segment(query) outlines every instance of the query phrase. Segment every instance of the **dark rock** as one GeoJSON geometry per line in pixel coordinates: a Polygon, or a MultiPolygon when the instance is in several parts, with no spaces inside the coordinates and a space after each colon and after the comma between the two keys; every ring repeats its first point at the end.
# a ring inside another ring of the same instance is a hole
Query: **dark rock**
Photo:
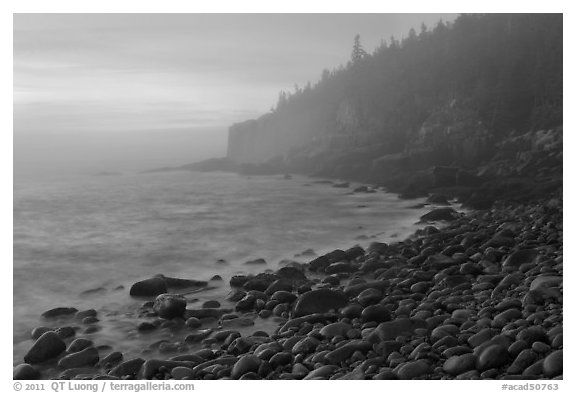
{"type": "Polygon", "coordinates": [[[218,308],[221,306],[220,302],[219,302],[215,300],[208,300],[202,304],[202,308],[218,308]]]}
{"type": "Polygon", "coordinates": [[[372,305],[367,307],[363,310],[361,314],[361,318],[363,322],[378,322],[376,323],[386,322],[391,320],[391,314],[385,306],[381,304],[372,305]]]}
{"type": "Polygon", "coordinates": [[[251,260],[244,262],[244,265],[265,265],[266,263],[266,261],[262,258],[257,258],[259,259],[251,260]]]}
{"type": "Polygon", "coordinates": [[[234,365],[231,372],[231,377],[234,379],[238,379],[245,374],[249,372],[257,372],[262,361],[256,356],[252,354],[248,354],[241,357],[234,365]]]}
{"type": "Polygon", "coordinates": [[[68,347],[67,352],[70,353],[77,352],[89,347],[93,346],[93,344],[92,340],[87,339],[83,338],[76,338],[68,347]]]}
{"type": "Polygon", "coordinates": [[[31,334],[31,338],[35,340],[37,339],[43,334],[49,331],[53,331],[55,329],[51,328],[42,326],[40,327],[38,327],[32,330],[31,334]]]}
{"type": "Polygon", "coordinates": [[[369,352],[372,348],[372,344],[366,341],[362,340],[352,340],[347,343],[337,348],[326,354],[325,358],[328,363],[336,365],[349,358],[354,352],[358,351],[364,353],[369,352]]]}
{"type": "Polygon", "coordinates": [[[177,367],[184,367],[192,371],[192,368],[204,360],[198,357],[194,357],[194,361],[180,361],[170,360],[152,359],[148,360],[143,363],[138,376],[144,379],[151,379],[161,370],[171,371],[177,367]]]}
{"type": "Polygon", "coordinates": [[[325,326],[320,330],[320,334],[325,337],[329,339],[334,338],[332,337],[339,336],[346,337],[346,333],[353,327],[347,323],[339,322],[335,322],[325,326]]]}
{"type": "Polygon", "coordinates": [[[508,267],[518,267],[524,264],[534,262],[538,256],[538,251],[533,249],[521,249],[515,251],[508,256],[503,262],[503,266],[508,267]]]}
{"type": "Polygon", "coordinates": [[[166,284],[167,288],[179,289],[195,287],[207,287],[208,282],[204,281],[188,279],[184,279],[171,277],[167,277],[161,274],[154,277],[163,279],[166,284]]]}
{"type": "Polygon", "coordinates": [[[230,280],[230,286],[235,287],[242,287],[250,278],[249,276],[243,275],[234,275],[236,276],[232,276],[230,280]]]}
{"type": "Polygon", "coordinates": [[[116,351],[109,354],[102,359],[100,361],[98,366],[103,367],[107,368],[114,365],[118,363],[123,360],[123,354],[120,352],[116,351]]]}
{"type": "Polygon", "coordinates": [[[52,358],[56,357],[66,350],[66,345],[62,339],[54,332],[50,331],[43,334],[33,345],[24,357],[24,361],[29,364],[35,364],[43,362],[52,358]]]}
{"type": "Polygon", "coordinates": [[[52,309],[51,309],[42,313],[42,317],[47,319],[51,318],[55,318],[64,316],[68,316],[72,314],[74,314],[79,311],[75,308],[73,307],[60,307],[52,309]]]}
{"type": "Polygon", "coordinates": [[[13,369],[13,380],[35,380],[40,379],[40,372],[33,367],[29,364],[24,363],[20,364],[13,369]]]}
{"type": "Polygon", "coordinates": [[[202,324],[199,318],[193,317],[191,317],[187,319],[185,325],[188,327],[193,329],[196,328],[200,327],[202,324]]]}
{"type": "Polygon", "coordinates": [[[353,272],[357,270],[358,270],[358,268],[347,261],[342,261],[338,262],[332,263],[325,268],[324,271],[326,274],[347,273],[353,272]]]}
{"type": "Polygon", "coordinates": [[[88,347],[84,349],[66,356],[60,359],[58,363],[58,366],[64,369],[76,368],[86,366],[91,366],[99,362],[99,354],[97,349],[93,347],[88,347]]]}
{"type": "Polygon", "coordinates": [[[394,320],[381,323],[368,335],[367,339],[369,342],[376,343],[380,341],[383,341],[395,339],[399,336],[407,334],[413,334],[416,329],[427,329],[427,325],[425,321],[415,318],[399,318],[394,320]]]}
{"type": "Polygon", "coordinates": [[[362,306],[355,304],[351,304],[351,305],[344,307],[340,312],[343,317],[351,319],[360,317],[363,311],[363,310],[362,306]]]}
{"type": "Polygon", "coordinates": [[[319,289],[303,293],[296,302],[294,308],[294,317],[299,317],[305,315],[317,313],[324,313],[333,310],[340,309],[348,304],[348,297],[342,292],[329,289],[319,289]]]}
{"type": "Polygon", "coordinates": [[[404,380],[408,380],[423,376],[432,373],[432,369],[430,365],[424,360],[420,359],[421,360],[412,361],[405,363],[398,368],[396,372],[399,379],[404,380]]]}
{"type": "Polygon", "coordinates": [[[210,277],[210,281],[223,281],[222,277],[219,275],[214,275],[211,279],[210,277]]]}
{"type": "Polygon", "coordinates": [[[548,378],[552,378],[561,375],[563,372],[563,350],[556,350],[548,355],[544,360],[543,365],[543,370],[544,376],[548,378]]]}
{"type": "Polygon", "coordinates": [[[453,208],[448,207],[444,208],[438,208],[431,211],[421,216],[421,222],[438,221],[451,221],[455,220],[460,216],[458,212],[456,212],[453,208]]]}
{"type": "Polygon", "coordinates": [[[347,286],[344,290],[344,292],[347,296],[352,297],[358,296],[361,292],[367,289],[372,288],[377,289],[383,291],[390,285],[385,281],[378,280],[376,281],[368,282],[364,283],[360,283],[347,286]]]}
{"type": "Polygon", "coordinates": [[[142,332],[154,330],[158,327],[155,324],[148,322],[145,321],[138,324],[137,330],[138,328],[138,331],[142,332]]]}
{"type": "Polygon", "coordinates": [[[368,288],[361,292],[358,296],[357,300],[362,306],[366,307],[378,303],[383,297],[383,293],[379,289],[373,288],[368,288]]]}
{"type": "Polygon", "coordinates": [[[271,300],[276,300],[280,303],[292,303],[297,299],[297,295],[294,294],[290,292],[284,291],[277,291],[271,296],[271,300]]]}
{"type": "Polygon", "coordinates": [[[477,359],[475,355],[471,353],[461,355],[457,356],[453,356],[446,360],[443,366],[443,370],[450,375],[455,376],[467,371],[475,369],[477,359]]]}
{"type": "Polygon", "coordinates": [[[123,362],[118,365],[111,370],[108,374],[112,376],[120,377],[129,376],[136,376],[140,370],[145,361],[144,359],[140,358],[133,358],[135,359],[130,359],[123,362]]]}
{"type": "Polygon", "coordinates": [[[307,374],[304,378],[304,380],[321,379],[326,379],[339,369],[337,366],[329,365],[325,365],[319,367],[308,373],[307,374]]]}
{"type": "Polygon", "coordinates": [[[153,309],[161,318],[170,319],[179,317],[183,317],[184,313],[186,309],[186,300],[183,296],[179,295],[162,294],[157,296],[154,302],[153,309]]]}
{"type": "Polygon", "coordinates": [[[294,282],[291,280],[285,278],[281,278],[271,283],[266,289],[264,293],[269,296],[273,294],[278,291],[282,291],[291,292],[294,288],[294,282]]]}
{"type": "Polygon", "coordinates": [[[97,311],[93,309],[90,309],[86,310],[79,311],[75,314],[75,318],[81,320],[87,317],[96,317],[97,315],[97,311]]]}
{"type": "Polygon", "coordinates": [[[278,269],[276,273],[279,278],[294,281],[306,281],[307,279],[305,274],[302,269],[294,266],[285,266],[279,269],[278,269]]]}
{"type": "Polygon", "coordinates": [[[133,284],[130,290],[130,296],[141,297],[146,297],[157,296],[168,292],[168,289],[166,283],[163,278],[157,277],[152,278],[140,281],[133,284]]]}
{"type": "Polygon", "coordinates": [[[477,369],[481,371],[486,370],[493,368],[498,368],[508,363],[510,360],[509,354],[506,347],[498,344],[494,344],[486,347],[480,354],[477,361],[477,369]]]}

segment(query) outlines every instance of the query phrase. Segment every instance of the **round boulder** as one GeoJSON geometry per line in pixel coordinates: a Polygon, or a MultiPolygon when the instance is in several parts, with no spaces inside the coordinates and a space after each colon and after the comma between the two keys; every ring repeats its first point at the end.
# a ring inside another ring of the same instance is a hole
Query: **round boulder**
{"type": "Polygon", "coordinates": [[[186,309],[186,300],[183,296],[177,295],[162,294],[155,298],[153,309],[161,318],[170,319],[183,316],[186,309]]]}

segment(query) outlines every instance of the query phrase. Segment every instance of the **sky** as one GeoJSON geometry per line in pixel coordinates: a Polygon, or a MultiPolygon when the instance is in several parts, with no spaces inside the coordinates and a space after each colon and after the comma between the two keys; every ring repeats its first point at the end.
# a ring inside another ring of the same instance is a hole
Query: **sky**
{"type": "Polygon", "coordinates": [[[452,21],[457,14],[15,14],[13,19],[14,133],[14,170],[54,167],[58,171],[77,161],[83,170],[133,169],[167,165],[176,165],[225,154],[227,129],[233,123],[257,117],[267,112],[275,104],[279,92],[318,80],[323,69],[332,69],[348,62],[354,36],[360,34],[363,47],[370,53],[385,39],[405,37],[411,27],[419,31],[421,25],[434,26],[439,20],[452,21]]]}

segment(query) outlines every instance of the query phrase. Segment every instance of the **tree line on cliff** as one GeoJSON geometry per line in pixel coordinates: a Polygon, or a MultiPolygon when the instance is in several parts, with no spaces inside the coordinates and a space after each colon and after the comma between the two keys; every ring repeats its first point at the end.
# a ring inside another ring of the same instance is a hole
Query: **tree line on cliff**
{"type": "Polygon", "coordinates": [[[371,54],[365,52],[356,36],[350,63],[332,71],[324,70],[318,82],[288,93],[281,92],[276,106],[268,116],[268,122],[299,118],[309,119],[307,125],[311,133],[327,135],[342,132],[347,127],[338,119],[344,103],[349,103],[354,109],[353,127],[358,131],[372,133],[392,151],[401,151],[429,118],[439,111],[441,105],[457,102],[458,106],[497,137],[503,137],[514,131],[547,128],[562,125],[562,14],[464,14],[451,23],[440,22],[430,30],[424,24],[418,34],[413,28],[406,37],[399,41],[393,37],[384,42],[371,54]]]}

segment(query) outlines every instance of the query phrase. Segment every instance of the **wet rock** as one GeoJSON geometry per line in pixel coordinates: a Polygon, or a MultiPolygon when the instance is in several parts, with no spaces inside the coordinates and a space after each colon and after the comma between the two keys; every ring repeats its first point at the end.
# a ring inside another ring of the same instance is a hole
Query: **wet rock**
{"type": "Polygon", "coordinates": [[[279,352],[274,355],[270,358],[269,362],[273,369],[275,369],[279,366],[283,366],[288,364],[292,361],[293,357],[292,353],[286,352],[279,352]]]}
{"type": "Polygon", "coordinates": [[[29,364],[24,363],[17,366],[13,368],[13,380],[35,380],[40,379],[41,376],[39,371],[29,364]]]}
{"type": "Polygon", "coordinates": [[[308,373],[307,374],[304,378],[304,380],[321,379],[326,379],[339,369],[337,366],[329,365],[324,365],[308,373]]]}
{"type": "Polygon", "coordinates": [[[251,260],[244,262],[244,265],[266,265],[266,263],[265,259],[261,258],[258,258],[254,260],[251,260]]]}
{"type": "Polygon", "coordinates": [[[215,300],[208,300],[202,304],[202,308],[218,308],[221,306],[220,302],[219,302],[215,300]]]}
{"type": "Polygon", "coordinates": [[[465,372],[471,370],[475,369],[477,359],[475,355],[471,353],[461,355],[457,356],[453,356],[446,360],[443,366],[443,370],[447,373],[453,376],[456,376],[465,372]]]}
{"type": "Polygon", "coordinates": [[[482,371],[494,368],[498,368],[506,364],[510,361],[509,354],[506,347],[498,344],[494,344],[486,347],[480,354],[477,361],[477,370],[482,371]]]}
{"type": "Polygon", "coordinates": [[[243,275],[234,275],[236,276],[232,276],[229,283],[231,287],[242,287],[250,278],[249,276],[243,275]]]}
{"type": "Polygon", "coordinates": [[[252,354],[247,354],[238,359],[238,360],[234,365],[231,372],[231,377],[234,379],[239,379],[243,375],[249,372],[257,372],[262,360],[256,356],[252,354]]]}
{"type": "Polygon", "coordinates": [[[74,314],[78,311],[76,308],[72,307],[57,307],[59,308],[54,308],[46,311],[42,313],[42,317],[48,319],[52,318],[56,318],[64,316],[68,316],[74,314]]]}
{"type": "Polygon", "coordinates": [[[391,314],[385,306],[380,304],[375,304],[377,305],[372,305],[365,308],[361,313],[361,320],[364,322],[378,322],[376,323],[386,322],[391,320],[391,314]]]}
{"type": "Polygon", "coordinates": [[[426,329],[427,325],[425,321],[414,318],[399,318],[391,321],[380,323],[367,338],[368,341],[374,343],[388,340],[395,339],[399,336],[406,334],[413,334],[416,329],[426,329]]]}
{"type": "Polygon", "coordinates": [[[340,309],[348,304],[348,297],[342,292],[329,289],[316,289],[302,294],[296,302],[294,308],[294,317],[298,317],[316,313],[324,313],[333,310],[340,309]]]}
{"type": "Polygon", "coordinates": [[[93,346],[93,344],[92,340],[87,339],[83,338],[78,338],[73,341],[72,341],[68,347],[67,351],[68,353],[72,353],[77,352],[89,347],[93,346]]]}
{"type": "Polygon", "coordinates": [[[49,331],[39,337],[24,357],[24,361],[29,364],[35,364],[43,362],[52,358],[56,357],[66,350],[66,345],[58,335],[55,332],[49,331]]]}
{"type": "Polygon", "coordinates": [[[123,362],[118,365],[111,370],[108,374],[112,376],[120,377],[129,376],[136,376],[140,370],[145,361],[144,359],[140,358],[133,358],[135,359],[130,359],[123,362]]]}
{"type": "Polygon", "coordinates": [[[372,349],[372,344],[366,341],[362,340],[352,340],[347,343],[335,349],[328,353],[325,357],[327,362],[331,364],[339,364],[343,361],[349,358],[354,352],[359,351],[365,353],[372,349]]]}
{"type": "Polygon", "coordinates": [[[121,352],[115,351],[106,356],[103,359],[102,358],[98,364],[101,367],[107,368],[112,366],[118,363],[123,360],[123,355],[121,352]]]}
{"type": "Polygon", "coordinates": [[[433,371],[429,364],[424,360],[420,359],[422,360],[418,360],[405,363],[398,367],[396,373],[399,379],[404,380],[408,380],[423,376],[429,374],[433,371]]]}
{"type": "Polygon", "coordinates": [[[504,260],[502,265],[505,267],[518,267],[524,264],[528,264],[534,262],[538,255],[538,251],[533,249],[521,249],[513,252],[504,260]]]}
{"type": "Polygon", "coordinates": [[[336,336],[340,336],[345,337],[347,332],[353,327],[347,323],[339,322],[335,322],[325,326],[320,330],[320,334],[326,338],[330,339],[336,336]]]}
{"type": "Polygon", "coordinates": [[[551,353],[544,359],[543,366],[543,372],[545,377],[549,378],[553,378],[557,376],[562,375],[563,371],[563,350],[558,350],[551,353]]]}
{"type": "Polygon", "coordinates": [[[420,217],[422,222],[439,221],[452,221],[458,219],[459,215],[453,208],[447,207],[445,208],[438,208],[431,211],[427,213],[420,217]]]}
{"type": "Polygon", "coordinates": [[[88,347],[84,349],[66,356],[59,360],[58,365],[61,368],[66,369],[82,367],[95,365],[99,360],[99,354],[97,349],[93,347],[88,347]]]}
{"type": "Polygon", "coordinates": [[[277,276],[281,279],[292,281],[306,281],[307,278],[302,268],[297,267],[293,266],[284,266],[276,271],[277,276]]]}
{"type": "Polygon", "coordinates": [[[374,288],[368,288],[363,291],[359,294],[357,299],[358,303],[365,307],[376,304],[382,299],[383,295],[382,291],[378,289],[374,288]]]}
{"type": "Polygon", "coordinates": [[[193,376],[193,372],[191,368],[178,366],[179,367],[175,367],[171,370],[171,374],[172,376],[175,380],[182,380],[191,378],[193,376]]]}
{"type": "Polygon", "coordinates": [[[32,330],[31,334],[31,338],[35,340],[37,339],[43,334],[49,331],[53,331],[55,329],[51,328],[42,326],[40,327],[38,327],[32,330]]]}
{"type": "Polygon", "coordinates": [[[280,303],[286,303],[290,304],[294,302],[298,297],[294,294],[290,292],[286,291],[277,291],[272,295],[270,299],[278,301],[280,303]]]}
{"type": "Polygon", "coordinates": [[[139,372],[138,376],[145,379],[149,379],[153,378],[156,374],[162,370],[170,371],[177,367],[188,368],[191,372],[193,367],[202,362],[202,359],[198,357],[193,357],[193,361],[160,360],[162,359],[151,359],[144,362],[139,372]]]}
{"type": "Polygon", "coordinates": [[[163,278],[157,277],[144,280],[134,283],[130,289],[130,296],[139,297],[146,297],[157,296],[168,292],[168,289],[166,283],[163,278]]]}
{"type": "Polygon", "coordinates": [[[161,318],[170,319],[179,317],[183,317],[186,309],[186,299],[180,295],[176,295],[162,294],[157,296],[154,302],[153,309],[161,318]]]}
{"type": "Polygon", "coordinates": [[[379,280],[375,281],[363,283],[360,283],[347,286],[344,290],[344,292],[347,296],[352,297],[358,296],[362,292],[367,289],[372,288],[379,289],[377,290],[384,291],[389,286],[388,282],[379,280]]]}

